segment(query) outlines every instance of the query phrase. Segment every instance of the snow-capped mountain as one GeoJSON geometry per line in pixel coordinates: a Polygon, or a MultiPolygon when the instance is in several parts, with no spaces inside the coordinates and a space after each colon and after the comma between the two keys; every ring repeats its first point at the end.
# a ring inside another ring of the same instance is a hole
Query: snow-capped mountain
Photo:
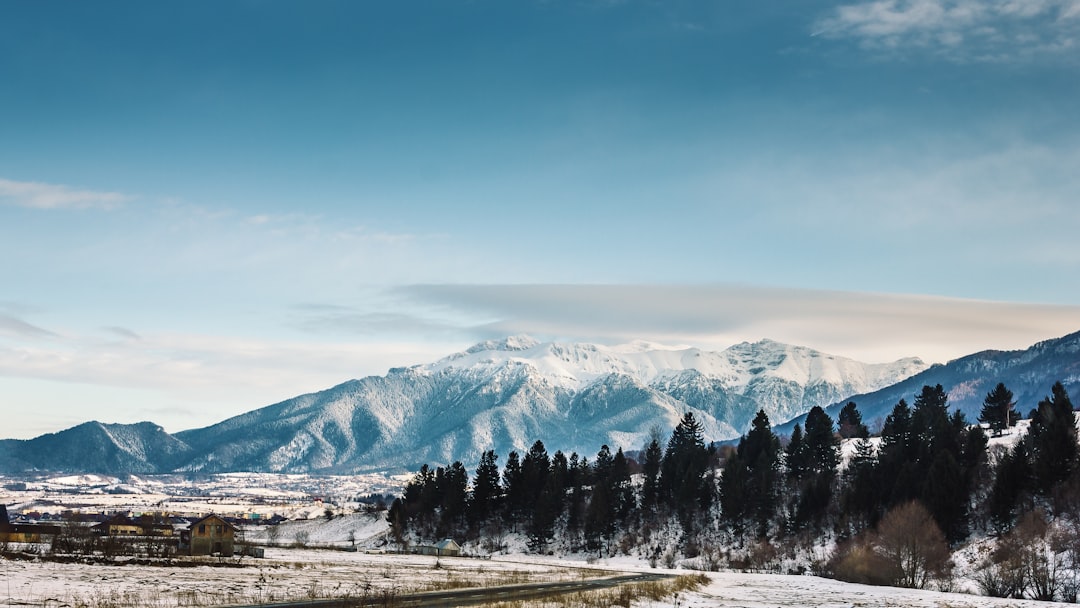
{"type": "MultiPolygon", "coordinates": [[[[602,444],[631,450],[643,447],[652,431],[665,437],[687,411],[695,413],[709,441],[733,438],[745,431],[757,410],[763,408],[774,421],[786,420],[821,405],[888,386],[927,368],[921,360],[910,358],[886,364],[866,364],[800,347],[769,341],[739,344],[720,352],[662,346],[641,342],[618,346],[537,341],[524,335],[483,343],[429,364],[393,369],[386,375],[360,379],[243,414],[208,427],[179,433],[156,445],[169,446],[160,455],[138,442],[117,438],[108,465],[91,460],[36,461],[27,447],[0,441],[0,470],[10,470],[12,465],[119,473],[128,461],[134,472],[192,471],[349,472],[384,470],[415,470],[421,463],[442,464],[457,460],[475,464],[484,450],[494,449],[503,459],[511,449],[523,451],[539,438],[553,452],[558,449],[591,457],[602,444]]],[[[152,425],[137,429],[145,435],[152,425]]]]}
{"type": "MultiPolygon", "coordinates": [[[[835,419],[842,407],[849,401],[854,401],[858,406],[865,422],[872,428],[878,427],[900,399],[905,399],[910,406],[923,386],[941,384],[948,393],[950,407],[963,412],[970,423],[977,420],[985,397],[999,382],[1003,383],[1013,392],[1017,410],[1024,416],[1037,407],[1039,401],[1050,394],[1053,383],[1060,381],[1072,397],[1074,404],[1080,403],[1080,331],[1063,337],[1043,341],[1023,350],[1006,351],[988,350],[956,359],[945,364],[936,365],[900,382],[866,394],[852,394],[825,409],[835,419]]],[[[777,427],[777,433],[789,432],[794,424],[803,421],[801,416],[777,427]]]]}
{"type": "Polygon", "coordinates": [[[203,429],[179,433],[177,437],[201,455],[184,466],[193,470],[347,471],[393,469],[413,470],[421,463],[476,462],[483,451],[492,448],[503,457],[512,449],[523,450],[540,438],[549,449],[591,455],[603,444],[639,450],[654,428],[665,436],[689,410],[702,422],[707,439],[716,440],[739,436],[760,407],[776,419],[785,419],[852,394],[892,384],[927,367],[919,359],[904,359],[891,364],[869,365],[803,348],[767,341],[740,344],[721,352],[638,343],[620,346],[570,343],[541,343],[528,337],[519,336],[480,344],[430,364],[393,369],[386,376],[364,378],[252,412],[203,429]]]}

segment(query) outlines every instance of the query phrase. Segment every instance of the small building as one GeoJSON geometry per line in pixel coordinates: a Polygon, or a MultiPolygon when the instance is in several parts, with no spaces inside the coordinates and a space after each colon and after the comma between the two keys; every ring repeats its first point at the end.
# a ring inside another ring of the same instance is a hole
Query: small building
{"type": "Polygon", "coordinates": [[[445,539],[433,545],[420,545],[415,548],[414,552],[422,555],[445,556],[460,556],[460,546],[452,539],[445,539]]]}
{"type": "Polygon", "coordinates": [[[6,506],[0,503],[0,543],[37,543],[44,542],[60,533],[60,526],[46,525],[30,523],[18,524],[10,523],[6,506]]]}
{"type": "Polygon", "coordinates": [[[445,539],[435,544],[437,552],[436,555],[445,556],[459,556],[461,548],[459,544],[452,539],[445,539]]]}
{"type": "Polygon", "coordinates": [[[179,550],[190,555],[218,555],[229,557],[234,555],[237,527],[217,515],[208,515],[192,523],[188,529],[181,532],[179,550]]]}
{"type": "Polygon", "coordinates": [[[92,527],[93,531],[104,536],[172,536],[174,531],[172,525],[166,522],[156,520],[150,516],[143,516],[137,519],[132,519],[124,515],[115,515],[92,527]]]}

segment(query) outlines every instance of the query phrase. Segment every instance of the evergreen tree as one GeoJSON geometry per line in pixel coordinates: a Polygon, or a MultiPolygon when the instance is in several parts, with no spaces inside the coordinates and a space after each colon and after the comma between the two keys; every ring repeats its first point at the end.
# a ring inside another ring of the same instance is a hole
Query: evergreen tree
{"type": "Polygon", "coordinates": [[[844,472],[844,490],[840,505],[845,518],[844,526],[841,530],[843,536],[852,537],[866,529],[872,528],[878,521],[883,503],[882,496],[883,478],[879,473],[877,453],[872,443],[867,439],[858,439],[855,444],[855,451],[844,472]]]}
{"type": "Polygon", "coordinates": [[[625,523],[636,507],[633,485],[631,479],[629,463],[620,446],[613,459],[611,477],[608,482],[611,488],[612,504],[615,517],[621,523],[625,523]]]}
{"type": "Polygon", "coordinates": [[[721,471],[721,476],[719,486],[719,495],[721,510],[721,516],[728,528],[737,534],[741,534],[748,518],[749,488],[749,471],[744,461],[739,455],[737,451],[732,451],[724,461],[721,471]]]}
{"type": "Polygon", "coordinates": [[[658,485],[662,459],[662,452],[657,438],[652,438],[644,451],[643,474],[643,480],[641,492],[641,509],[646,512],[653,512],[657,506],[659,490],[658,485]]]}
{"type": "Polygon", "coordinates": [[[942,451],[937,453],[928,471],[923,493],[925,506],[933,515],[935,520],[947,539],[952,543],[958,542],[968,535],[968,491],[963,469],[950,451],[942,451]]]}
{"type": "Polygon", "coordinates": [[[834,432],[833,421],[822,408],[815,406],[808,414],[806,420],[806,432],[802,441],[802,474],[794,491],[795,509],[792,524],[795,529],[800,529],[808,524],[820,522],[831,502],[839,463],[839,442],[834,432]]]}
{"type": "Polygon", "coordinates": [[[1020,417],[1015,407],[1016,403],[1012,392],[1002,383],[998,383],[996,387],[985,396],[981,411],[978,420],[989,425],[991,430],[995,436],[1001,436],[1004,429],[1014,426],[1020,417]]]}
{"type": "Polygon", "coordinates": [[[455,535],[461,531],[467,503],[468,474],[464,466],[459,460],[446,469],[441,478],[439,492],[441,498],[438,536],[444,536],[455,535]]]}
{"type": "Polygon", "coordinates": [[[470,524],[476,526],[484,524],[494,512],[501,490],[499,471],[496,463],[497,456],[492,449],[483,453],[476,470],[469,504],[468,517],[470,524]]]}
{"type": "Polygon", "coordinates": [[[542,441],[537,440],[526,454],[522,462],[521,470],[523,489],[522,503],[525,510],[529,510],[536,505],[540,494],[543,490],[550,470],[550,459],[542,441]]]}
{"type": "Polygon", "coordinates": [[[569,492],[567,503],[567,531],[574,536],[581,528],[585,514],[585,492],[584,487],[587,476],[586,472],[589,467],[587,459],[580,459],[577,453],[573,452],[568,461],[568,480],[567,484],[569,492]]]}
{"type": "Polygon", "coordinates": [[[803,439],[802,427],[797,423],[793,429],[788,445],[785,449],[785,461],[788,477],[796,481],[802,480],[809,472],[811,467],[810,461],[810,455],[806,445],[803,439]]]}
{"type": "Polygon", "coordinates": [[[988,511],[995,528],[1003,534],[1013,527],[1019,514],[1018,509],[1030,494],[1034,486],[1031,466],[1026,441],[1019,441],[1004,453],[997,464],[993,483],[989,498],[988,511]]]}
{"type": "Polygon", "coordinates": [[[1076,421],[1070,397],[1061,382],[1056,382],[1052,388],[1052,394],[1040,401],[1032,417],[1029,433],[1032,468],[1036,491],[1047,497],[1057,484],[1069,478],[1078,465],[1078,451],[1076,421]]]}
{"type": "Polygon", "coordinates": [[[512,527],[516,528],[518,518],[525,508],[526,492],[524,485],[524,480],[520,458],[516,451],[512,451],[508,454],[506,464],[503,470],[503,486],[505,494],[505,513],[512,527]]]}
{"type": "Polygon", "coordinates": [[[591,549],[602,551],[604,541],[613,535],[615,528],[617,506],[614,491],[614,482],[615,462],[609,448],[605,443],[599,451],[592,469],[592,490],[585,517],[585,534],[588,545],[591,549]]]}
{"type": "Polygon", "coordinates": [[[549,475],[545,477],[544,485],[538,495],[528,527],[529,544],[532,549],[542,551],[554,536],[555,523],[561,513],[562,495],[562,490],[555,475],[549,475]]]}
{"type": "Polygon", "coordinates": [[[775,514],[778,500],[777,491],[780,446],[778,438],[772,431],[768,417],[764,410],[759,410],[752,423],[751,429],[740,441],[737,454],[746,465],[749,476],[748,483],[748,514],[756,525],[756,533],[759,538],[765,538],[768,530],[768,524],[775,514]]]}
{"type": "Polygon", "coordinates": [[[808,453],[809,471],[817,475],[835,476],[839,463],[839,442],[834,431],[833,419],[820,407],[816,406],[809,411],[806,419],[805,438],[808,453]]]}
{"type": "Polygon", "coordinates": [[[687,412],[673,431],[662,461],[659,484],[661,491],[667,498],[671,507],[676,513],[685,529],[689,530],[694,522],[697,513],[708,509],[712,499],[712,481],[705,476],[708,471],[711,452],[705,445],[700,424],[691,412],[687,412]]]}
{"type": "Polygon", "coordinates": [[[838,417],[839,433],[841,437],[847,439],[851,438],[862,439],[869,438],[869,431],[867,427],[863,422],[862,415],[857,406],[854,402],[848,402],[842,409],[838,417]]]}

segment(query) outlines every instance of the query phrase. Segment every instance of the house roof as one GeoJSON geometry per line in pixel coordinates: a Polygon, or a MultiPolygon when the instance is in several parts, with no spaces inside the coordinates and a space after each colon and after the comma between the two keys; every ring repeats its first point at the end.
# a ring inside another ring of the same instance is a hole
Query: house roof
{"type": "Polygon", "coordinates": [[[441,549],[460,549],[460,545],[452,539],[445,539],[435,544],[436,548],[441,549]]]}
{"type": "Polygon", "coordinates": [[[216,514],[210,514],[192,522],[188,529],[193,529],[198,525],[206,523],[222,524],[226,526],[231,530],[236,531],[236,526],[216,514]]]}

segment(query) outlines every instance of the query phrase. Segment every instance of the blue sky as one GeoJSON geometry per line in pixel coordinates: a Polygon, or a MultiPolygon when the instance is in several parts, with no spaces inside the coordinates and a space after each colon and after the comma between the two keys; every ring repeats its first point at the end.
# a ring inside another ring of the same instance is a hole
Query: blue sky
{"type": "Polygon", "coordinates": [[[150,418],[174,432],[395,366],[424,362],[497,334],[526,332],[549,338],[612,341],[642,339],[715,348],[768,337],[874,362],[915,355],[937,362],[985,348],[1019,348],[1080,329],[1080,112],[1080,0],[516,1],[4,3],[0,20],[0,352],[0,402],[10,415],[1,436],[28,437],[91,419],[127,423],[150,418]]]}

